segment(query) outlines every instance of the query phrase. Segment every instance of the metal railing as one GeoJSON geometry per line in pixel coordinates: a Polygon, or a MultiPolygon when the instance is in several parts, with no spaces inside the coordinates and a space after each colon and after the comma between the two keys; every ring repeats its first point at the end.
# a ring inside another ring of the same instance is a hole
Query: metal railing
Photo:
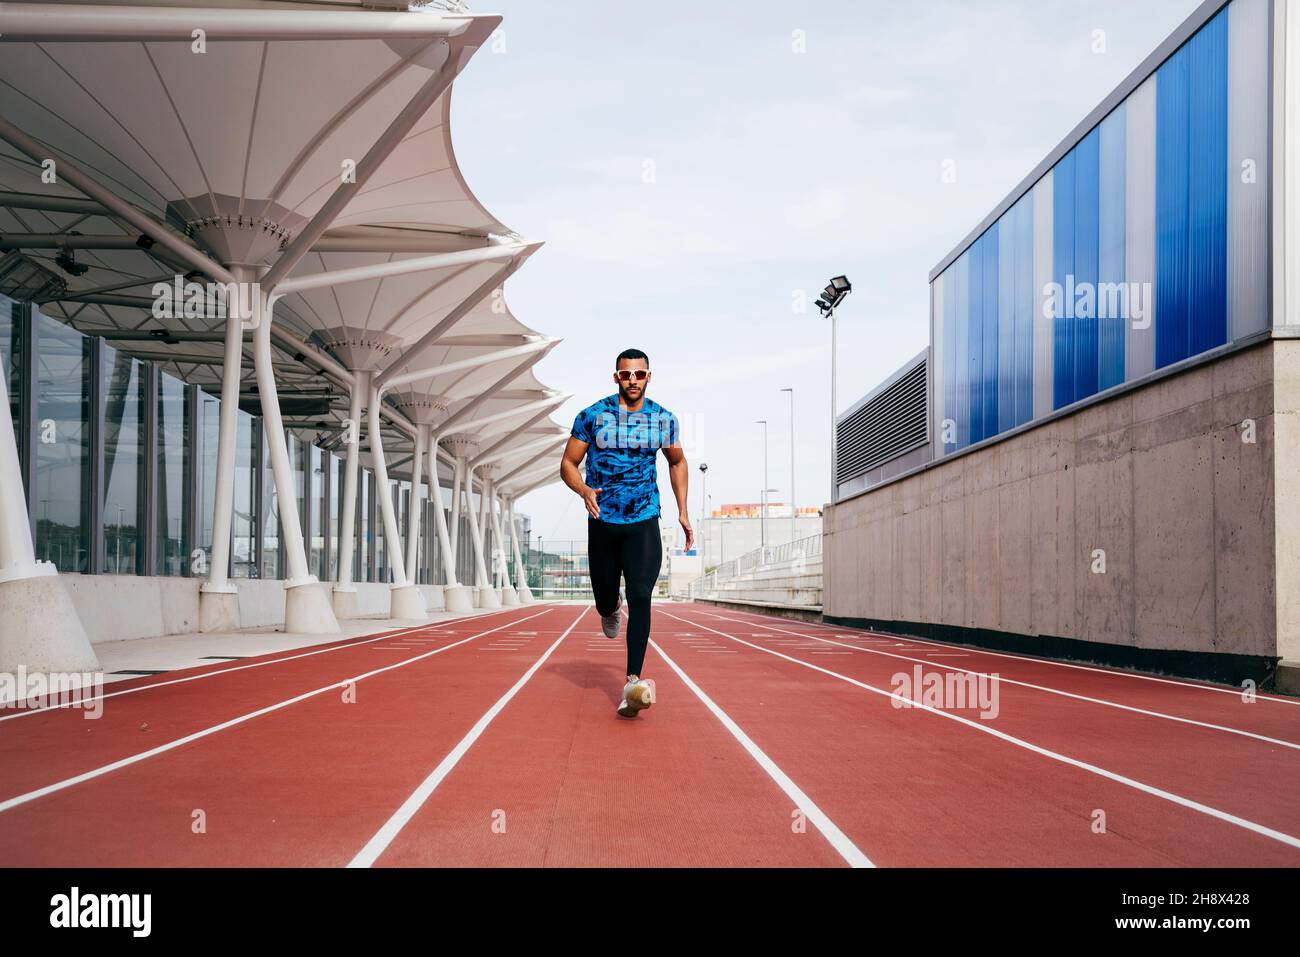
{"type": "Polygon", "coordinates": [[[821,557],[822,551],[822,533],[776,546],[762,547],[746,553],[715,568],[690,584],[688,593],[694,598],[715,590],[721,584],[735,580],[748,573],[763,567],[773,566],[821,557]]]}
{"type": "MultiPolygon", "coordinates": [[[[590,599],[592,595],[590,580],[590,565],[586,540],[560,540],[546,539],[528,543],[528,547],[522,550],[529,589],[539,599],[590,599]]],[[[668,598],[668,577],[661,571],[652,599],[668,598]]]]}

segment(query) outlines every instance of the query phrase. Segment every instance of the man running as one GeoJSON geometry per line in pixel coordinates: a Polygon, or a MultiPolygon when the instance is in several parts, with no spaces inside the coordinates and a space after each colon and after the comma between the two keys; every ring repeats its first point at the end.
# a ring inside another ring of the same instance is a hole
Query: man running
{"type": "Polygon", "coordinates": [[[663,555],[658,521],[661,514],[656,465],[658,449],[664,452],[688,550],[694,545],[687,507],[689,467],[680,444],[678,418],[645,395],[651,376],[646,353],[630,348],[616,357],[614,377],[618,391],[581,411],[575,419],[561,465],[562,481],[583,498],[588,511],[589,561],[593,595],[606,637],[616,639],[625,607],[619,587],[620,575],[626,580],[627,629],[627,680],[617,714],[632,718],[654,702],[654,683],[641,678],[650,629],[651,596],[660,571],[663,555]],[[586,482],[577,469],[585,454],[587,458],[586,482]]]}

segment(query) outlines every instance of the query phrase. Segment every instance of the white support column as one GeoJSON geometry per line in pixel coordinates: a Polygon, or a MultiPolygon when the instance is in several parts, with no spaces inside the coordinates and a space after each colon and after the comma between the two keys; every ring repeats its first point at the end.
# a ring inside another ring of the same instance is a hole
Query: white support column
{"type": "Polygon", "coordinates": [[[272,360],[270,330],[273,319],[274,298],[258,288],[255,298],[257,306],[254,358],[266,441],[277,491],[277,500],[288,574],[286,581],[285,631],[289,633],[336,634],[340,631],[328,594],[309,571],[297,506],[297,497],[280,410],[272,360]]]}
{"type": "Polygon", "coordinates": [[[371,372],[357,371],[350,396],[349,413],[344,438],[346,449],[343,493],[341,506],[339,543],[335,584],[333,590],[333,607],[337,618],[349,619],[359,617],[356,588],[353,582],[353,566],[355,547],[355,524],[359,470],[359,454],[364,398],[370,391],[371,372]]]}
{"type": "MultiPolygon", "coordinates": [[[[506,560],[508,570],[513,560],[514,533],[510,515],[510,503],[508,497],[502,492],[498,497],[499,506],[501,511],[501,519],[504,529],[506,560]]],[[[511,579],[511,584],[518,585],[511,579]]]]}
{"type": "Polygon", "coordinates": [[[407,579],[400,535],[383,449],[379,406],[381,396],[372,385],[368,397],[368,433],[377,486],[376,490],[385,533],[385,544],[393,577],[390,593],[390,618],[411,619],[426,617],[426,612],[420,592],[407,579]]]}
{"type": "MultiPolygon", "coordinates": [[[[7,407],[0,411],[0,672],[16,673],[20,667],[32,672],[65,671],[98,671],[100,666],[80,618],[53,564],[36,560],[24,495],[18,450],[12,420],[7,407]]],[[[0,396],[8,396],[3,367],[0,363],[0,396]]]]}
{"type": "Polygon", "coordinates": [[[458,547],[461,506],[462,472],[462,461],[458,456],[453,471],[453,482],[451,516],[451,547],[454,554],[458,547]]]}
{"type": "MultiPolygon", "coordinates": [[[[488,482],[483,472],[480,472],[478,513],[476,519],[479,536],[484,545],[483,555],[485,567],[489,557],[487,550],[488,542],[487,510],[488,498],[487,490],[488,482]]],[[[482,584],[486,585],[491,584],[491,576],[486,576],[482,584]]],[[[474,467],[472,463],[468,467],[468,474],[472,474],[474,467]]]]}
{"type": "Polygon", "coordinates": [[[515,509],[516,497],[512,494],[509,499],[510,505],[510,517],[516,573],[516,590],[521,604],[530,604],[535,601],[527,581],[527,573],[522,554],[519,536],[519,529],[516,523],[515,509]]]}
{"type": "MultiPolygon", "coordinates": [[[[213,537],[208,580],[200,587],[199,606],[199,632],[231,632],[240,628],[238,589],[229,579],[230,552],[233,532],[233,512],[239,401],[243,351],[243,334],[246,321],[251,318],[243,307],[252,304],[247,296],[229,297],[223,367],[218,439],[217,471],[213,510],[213,537]]],[[[240,284],[253,280],[253,271],[243,266],[234,266],[231,273],[240,284]]]]}
{"type": "MultiPolygon", "coordinates": [[[[471,513],[469,522],[473,539],[476,574],[476,581],[480,599],[477,607],[496,608],[500,607],[500,600],[488,577],[484,556],[484,543],[479,524],[471,513]]],[[[463,466],[465,470],[465,488],[467,493],[472,489],[473,473],[466,462],[463,466]]],[[[484,494],[480,483],[480,497],[484,494]]]]}
{"type": "Polygon", "coordinates": [[[506,541],[502,531],[502,527],[498,514],[499,503],[495,488],[490,485],[489,504],[496,545],[497,564],[502,591],[501,597],[502,607],[516,606],[520,603],[516,590],[509,581],[509,575],[506,559],[506,541]]]}
{"type": "Polygon", "coordinates": [[[416,437],[414,454],[411,466],[411,487],[406,546],[406,566],[409,578],[414,584],[419,579],[418,561],[418,548],[421,520],[420,498],[419,493],[422,484],[423,472],[423,459],[431,431],[429,424],[418,424],[416,428],[416,437]]]}
{"type": "Polygon", "coordinates": [[[436,437],[429,447],[428,464],[430,498],[434,505],[435,520],[443,562],[444,576],[443,594],[445,609],[450,612],[466,612],[474,608],[469,588],[459,583],[456,576],[455,555],[448,531],[446,516],[442,502],[440,482],[438,475],[438,441],[436,437]]]}

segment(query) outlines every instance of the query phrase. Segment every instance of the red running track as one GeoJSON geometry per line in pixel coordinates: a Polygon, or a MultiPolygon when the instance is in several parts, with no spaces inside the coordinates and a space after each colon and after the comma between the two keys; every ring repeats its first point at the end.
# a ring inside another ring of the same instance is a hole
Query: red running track
{"type": "Polygon", "coordinates": [[[1226,689],[688,604],[656,605],[646,673],[657,680],[658,703],[635,721],[615,716],[623,674],[623,642],[604,639],[591,606],[538,604],[440,624],[108,685],[97,721],[77,709],[0,713],[0,866],[1164,866],[1297,865],[1300,851],[1300,701],[1226,689]],[[952,700],[906,708],[892,693],[915,668],[920,676],[997,676],[995,708],[952,700]]]}

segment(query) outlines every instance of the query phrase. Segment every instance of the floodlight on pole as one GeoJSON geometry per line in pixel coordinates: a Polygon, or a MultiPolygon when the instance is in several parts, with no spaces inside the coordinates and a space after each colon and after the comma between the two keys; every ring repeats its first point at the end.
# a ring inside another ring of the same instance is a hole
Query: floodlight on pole
{"type": "Polygon", "coordinates": [[[835,310],[853,287],[845,275],[840,275],[832,278],[823,291],[823,298],[815,301],[823,317],[831,320],[831,499],[833,505],[837,500],[838,485],[837,476],[837,401],[836,378],[836,335],[835,310]]]}

